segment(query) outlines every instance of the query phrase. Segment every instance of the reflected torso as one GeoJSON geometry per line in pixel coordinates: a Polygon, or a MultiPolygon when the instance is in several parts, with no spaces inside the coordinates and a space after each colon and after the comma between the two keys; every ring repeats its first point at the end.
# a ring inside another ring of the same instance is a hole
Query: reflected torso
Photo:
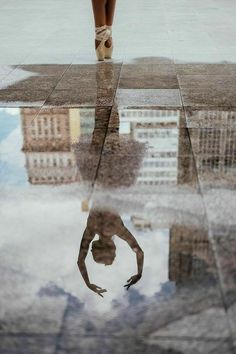
{"type": "Polygon", "coordinates": [[[121,228],[122,228],[123,224],[123,223],[119,215],[113,212],[96,208],[97,209],[92,209],[88,218],[88,222],[87,223],[90,229],[92,229],[96,235],[97,234],[101,239],[107,240],[112,238],[111,237],[118,233],[121,228]]]}

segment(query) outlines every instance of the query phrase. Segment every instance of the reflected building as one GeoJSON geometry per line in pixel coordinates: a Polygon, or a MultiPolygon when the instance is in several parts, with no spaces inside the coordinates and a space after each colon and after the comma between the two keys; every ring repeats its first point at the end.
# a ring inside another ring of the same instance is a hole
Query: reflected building
{"type": "MultiPolygon", "coordinates": [[[[33,117],[38,112],[33,108],[25,108],[21,109],[22,128],[24,140],[23,148],[26,158],[26,166],[30,182],[34,184],[44,184],[67,183],[75,182],[81,179],[76,162],[76,157],[72,148],[72,144],[79,141],[82,134],[92,137],[92,133],[95,125],[95,110],[84,108],[77,109],[63,108],[52,108],[42,109],[34,120],[33,117]]],[[[181,122],[184,118],[183,112],[175,109],[171,110],[129,109],[119,109],[120,125],[119,133],[148,146],[147,152],[143,158],[142,164],[136,182],[137,185],[175,185],[188,182],[192,177],[193,168],[190,155],[182,160],[183,152],[183,147],[180,141],[185,139],[184,135],[185,129],[179,129],[181,122]]]]}
{"type": "MultiPolygon", "coordinates": [[[[185,128],[179,129],[184,126],[185,117],[183,110],[173,109],[119,109],[120,125],[120,134],[125,135],[145,145],[147,149],[144,155],[136,182],[136,186],[155,186],[159,187],[166,186],[175,186],[187,184],[191,184],[196,176],[194,160],[190,148],[189,138],[185,128]]],[[[152,229],[153,228],[149,220],[140,219],[137,215],[133,215],[131,220],[135,228],[139,230],[152,229]]],[[[162,225],[162,227],[169,227],[169,225],[162,225]]]]}
{"type": "Polygon", "coordinates": [[[202,110],[198,111],[193,111],[194,115],[197,119],[198,125],[204,126],[206,128],[212,129],[212,127],[216,128],[217,127],[221,127],[222,129],[222,123],[224,123],[224,126],[231,127],[235,126],[236,120],[236,111],[232,111],[214,110],[209,110],[207,111],[202,110]]]}
{"type": "Polygon", "coordinates": [[[196,113],[197,120],[206,128],[202,129],[194,129],[193,138],[197,165],[200,173],[214,173],[224,174],[226,178],[231,171],[233,167],[235,170],[236,162],[236,137],[235,122],[236,116],[234,111],[200,111],[196,113]],[[222,121],[226,127],[222,129],[222,121]]]}
{"type": "Polygon", "coordinates": [[[196,157],[198,164],[199,168],[199,172],[203,173],[207,171],[225,173],[227,174],[230,168],[235,168],[236,152],[236,131],[228,129],[212,129],[207,131],[203,129],[200,129],[198,139],[199,144],[198,147],[198,152],[196,157]]]}
{"type": "Polygon", "coordinates": [[[80,176],[75,155],[72,148],[72,144],[80,139],[81,134],[93,129],[93,126],[88,126],[88,121],[91,125],[91,120],[86,117],[93,114],[93,110],[59,108],[54,108],[42,109],[34,120],[32,118],[36,113],[34,108],[25,108],[21,109],[21,118],[23,138],[23,149],[26,159],[26,166],[29,182],[33,184],[64,184],[80,181],[80,176]]]}
{"type": "Polygon", "coordinates": [[[182,283],[187,280],[193,279],[203,275],[214,267],[214,258],[207,232],[203,229],[192,229],[183,225],[176,225],[171,226],[170,233],[169,264],[169,279],[176,282],[178,284],[182,283]]]}
{"type": "MultiPolygon", "coordinates": [[[[123,109],[119,111],[120,123],[120,134],[126,135],[130,138],[145,144],[147,148],[139,173],[136,183],[139,186],[161,186],[165,185],[170,186],[176,186],[191,183],[196,174],[194,160],[191,152],[190,143],[188,135],[183,127],[184,115],[183,111],[174,109],[170,110],[165,109],[160,110],[123,109]]],[[[173,224],[170,229],[168,224],[163,224],[161,227],[169,229],[169,276],[169,280],[178,284],[204,276],[209,273],[214,269],[214,258],[208,236],[207,232],[203,229],[192,228],[185,225],[173,224]]],[[[131,220],[135,228],[142,231],[155,229],[155,226],[147,219],[133,215],[131,220]]]]}
{"type": "Polygon", "coordinates": [[[137,181],[137,185],[152,185],[173,184],[177,184],[178,168],[177,160],[178,156],[178,131],[179,111],[157,110],[136,110],[129,109],[120,111],[121,127],[121,132],[129,135],[134,139],[149,146],[148,149],[144,157],[137,181]]]}
{"type": "MultiPolygon", "coordinates": [[[[122,109],[119,111],[120,121],[120,133],[128,135],[133,139],[147,145],[147,152],[144,157],[137,181],[137,185],[176,185],[182,183],[181,178],[184,174],[180,169],[186,169],[186,159],[182,164],[181,157],[183,154],[182,147],[179,140],[184,139],[184,136],[180,136],[186,131],[183,129],[178,129],[184,119],[184,115],[182,111],[174,109],[170,110],[165,109],[161,110],[139,109],[122,109]]],[[[191,164],[194,162],[189,159],[188,172],[188,177],[191,178],[192,168],[191,164]]]]}

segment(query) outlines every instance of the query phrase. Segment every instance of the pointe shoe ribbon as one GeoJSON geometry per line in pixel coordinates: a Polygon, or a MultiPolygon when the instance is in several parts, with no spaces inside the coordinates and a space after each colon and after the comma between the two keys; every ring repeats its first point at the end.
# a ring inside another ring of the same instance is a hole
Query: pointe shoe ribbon
{"type": "Polygon", "coordinates": [[[100,42],[97,48],[96,47],[96,52],[97,58],[99,61],[103,61],[105,57],[105,43],[108,39],[110,36],[111,31],[109,29],[108,30],[106,25],[98,27],[95,28],[95,39],[100,42]]]}

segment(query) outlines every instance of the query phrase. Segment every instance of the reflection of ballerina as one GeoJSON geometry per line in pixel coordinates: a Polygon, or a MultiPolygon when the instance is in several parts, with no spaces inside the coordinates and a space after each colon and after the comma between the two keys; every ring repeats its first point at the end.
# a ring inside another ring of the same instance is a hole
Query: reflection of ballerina
{"type": "Polygon", "coordinates": [[[78,167],[84,182],[94,183],[96,177],[96,184],[106,188],[110,188],[129,187],[134,185],[139,173],[140,168],[145,150],[145,145],[128,136],[121,136],[119,133],[119,114],[117,109],[113,107],[113,124],[117,127],[113,128],[108,128],[106,135],[101,129],[97,128],[102,125],[105,113],[103,108],[97,106],[96,110],[95,123],[95,127],[93,131],[92,138],[84,138],[74,145],[74,151],[76,155],[78,167]],[[102,152],[105,138],[106,140],[106,150],[102,152]]]}
{"type": "Polygon", "coordinates": [[[81,135],[79,141],[73,145],[74,152],[76,156],[78,168],[84,183],[94,184],[96,179],[97,184],[105,187],[128,187],[133,185],[137,179],[142,160],[145,150],[145,144],[144,144],[130,136],[123,136],[119,132],[119,127],[120,123],[118,107],[114,104],[111,113],[110,108],[106,108],[104,104],[104,98],[105,101],[113,99],[115,83],[114,77],[119,76],[117,69],[113,63],[106,63],[106,65],[97,65],[96,70],[97,102],[96,100],[94,129],[91,135],[87,134],[81,135]],[[112,119],[112,125],[109,127],[109,118],[112,119]],[[104,146],[108,147],[104,150],[104,146]]]}
{"type": "Polygon", "coordinates": [[[128,290],[130,286],[138,282],[142,275],[144,255],[142,250],[134,237],[125,226],[122,221],[120,216],[114,212],[101,209],[93,208],[90,213],[87,221],[87,225],[82,238],[78,260],[78,266],[85,282],[88,287],[99,295],[104,296],[101,294],[107,291],[94,284],[90,283],[85,262],[85,259],[88,253],[89,247],[96,234],[100,237],[98,240],[93,241],[92,246],[92,254],[95,262],[107,265],[111,265],[115,259],[116,253],[116,247],[112,237],[115,235],[126,241],[131,248],[136,253],[137,267],[137,274],[132,276],[127,282],[125,286],[128,290]]]}

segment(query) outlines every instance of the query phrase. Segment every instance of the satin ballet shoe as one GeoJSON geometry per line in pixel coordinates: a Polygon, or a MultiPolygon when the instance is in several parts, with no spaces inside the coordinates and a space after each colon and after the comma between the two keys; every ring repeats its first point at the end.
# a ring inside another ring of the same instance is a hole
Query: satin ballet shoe
{"type": "MultiPolygon", "coordinates": [[[[114,48],[113,45],[113,41],[110,47],[105,46],[107,45],[105,43],[104,50],[104,54],[106,59],[110,59],[112,58],[113,48],[114,48]]],[[[112,39],[112,27],[110,26],[108,26],[106,27],[109,33],[109,38],[107,39],[112,39]]]]}
{"type": "Polygon", "coordinates": [[[104,61],[105,57],[105,43],[108,39],[110,35],[110,31],[108,30],[106,25],[98,27],[95,28],[95,39],[100,42],[97,48],[96,49],[96,53],[98,61],[104,61]]]}
{"type": "Polygon", "coordinates": [[[106,47],[106,44],[104,47],[104,53],[105,59],[110,59],[112,58],[113,48],[113,43],[110,47],[106,47]]]}
{"type": "Polygon", "coordinates": [[[97,48],[96,47],[96,52],[97,60],[100,61],[104,61],[105,57],[105,47],[103,42],[101,41],[97,48]]]}

